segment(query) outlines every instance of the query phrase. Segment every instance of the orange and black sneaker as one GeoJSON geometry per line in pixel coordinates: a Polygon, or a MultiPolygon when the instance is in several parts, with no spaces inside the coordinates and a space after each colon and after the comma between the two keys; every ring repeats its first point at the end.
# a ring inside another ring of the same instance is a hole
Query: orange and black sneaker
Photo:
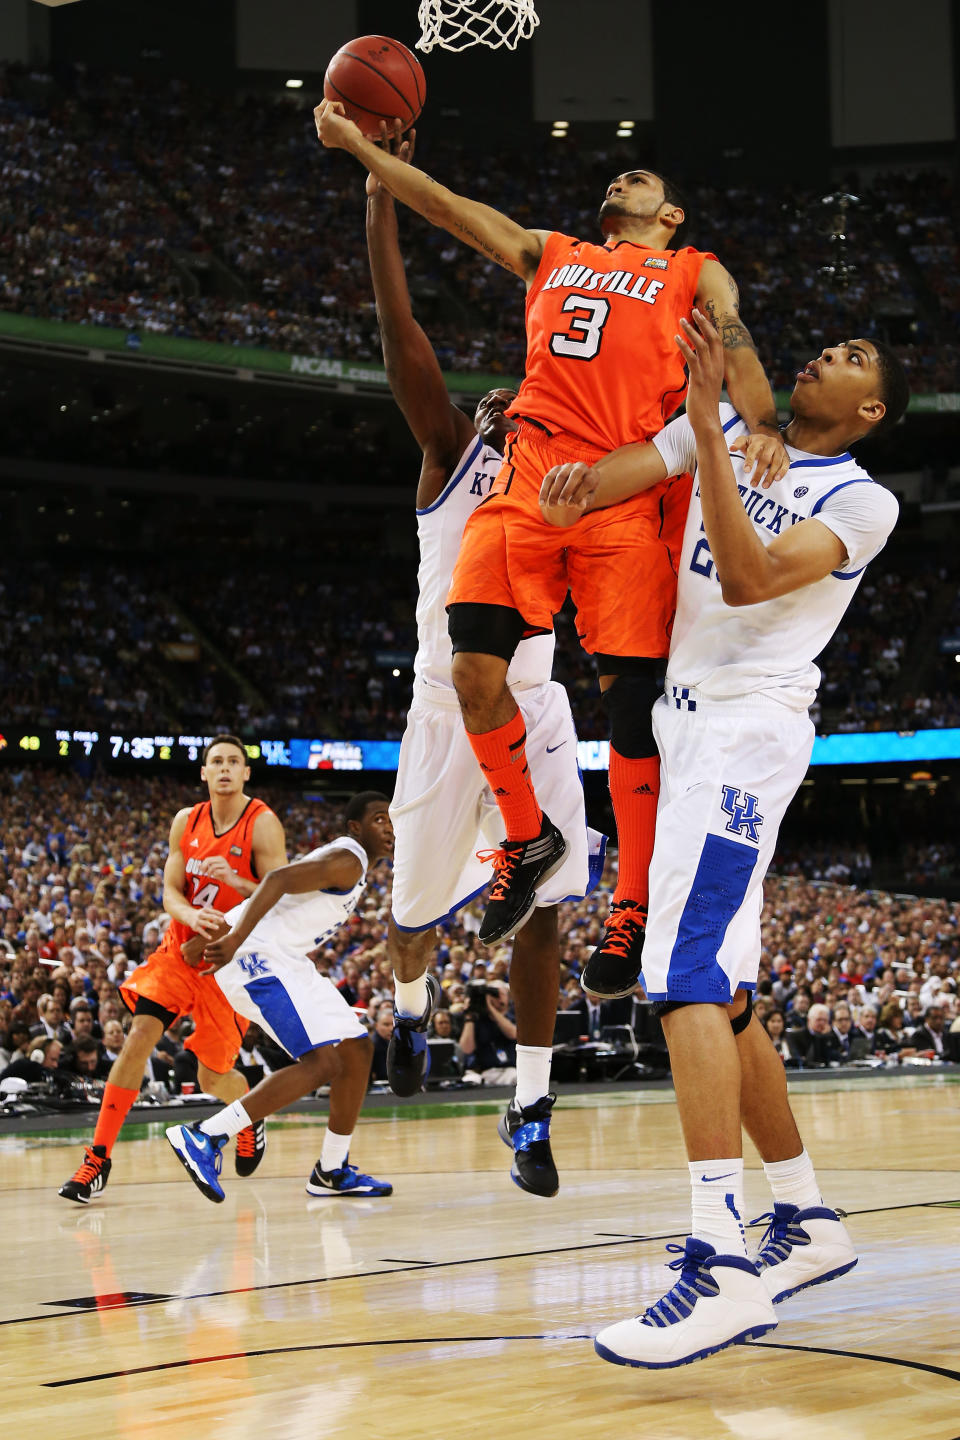
{"type": "Polygon", "coordinates": [[[587,993],[602,999],[618,998],[630,994],[638,982],[642,967],[642,956],[647,919],[647,908],[634,901],[625,899],[612,904],[600,943],[585,964],[580,980],[581,988],[587,993]]]}
{"type": "Polygon", "coordinates": [[[85,1147],[85,1160],[71,1178],[60,1187],[58,1193],[61,1197],[83,1204],[88,1204],[93,1196],[105,1188],[113,1162],[107,1156],[105,1146],[95,1145],[91,1147],[85,1147]]]}
{"type": "Polygon", "coordinates": [[[236,1137],[235,1160],[235,1169],[238,1176],[247,1177],[253,1174],[259,1166],[265,1152],[266,1140],[264,1119],[260,1119],[239,1132],[236,1137]]]}
{"type": "Polygon", "coordinates": [[[481,943],[489,945],[510,937],[526,923],[537,904],[536,889],[561,866],[568,848],[561,833],[543,812],[540,834],[526,841],[504,840],[499,850],[478,852],[478,858],[493,861],[495,874],[478,934],[481,943]]]}

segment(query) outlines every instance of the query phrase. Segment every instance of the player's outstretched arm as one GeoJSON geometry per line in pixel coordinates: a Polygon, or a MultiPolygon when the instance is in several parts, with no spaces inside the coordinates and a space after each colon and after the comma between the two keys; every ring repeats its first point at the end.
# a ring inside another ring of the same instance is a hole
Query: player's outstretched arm
{"type": "Polygon", "coordinates": [[[536,272],[548,231],[528,230],[492,208],[455,194],[415,167],[388,153],[366,138],[355,124],[347,119],[339,102],[323,101],[314,111],[318,137],[325,148],[341,148],[354,155],[400,201],[500,265],[529,282],[536,272]]]}
{"type": "Polygon", "coordinates": [[[789,460],[780,434],[775,401],[770,384],[762,367],[753,341],[739,314],[739,291],[729,272],[717,260],[707,259],[703,263],[697,287],[696,304],[708,317],[718,333],[723,346],[727,386],[731,401],[751,432],[745,451],[745,474],[752,475],[751,483],[768,485],[781,478],[789,467],[789,460]]]}
{"type": "Polygon", "coordinates": [[[667,479],[667,465],[654,444],[646,442],[624,446],[603,456],[592,467],[577,461],[554,467],[545,476],[541,486],[539,500],[542,517],[549,523],[561,527],[571,526],[586,512],[615,505],[667,479]]]}
{"type": "Polygon", "coordinates": [[[686,409],[696,442],[697,472],[704,527],[725,602],[732,607],[757,604],[812,584],[841,567],[848,558],[840,538],[818,519],[803,520],[765,547],[746,511],[739,492],[719,414],[719,405],[724,373],[724,347],[719,333],[708,317],[695,308],[696,328],[684,319],[677,343],[687,362],[690,380],[686,409]]]}
{"type": "Polygon", "coordinates": [[[209,944],[204,951],[204,970],[216,970],[226,964],[259,923],[284,895],[308,893],[323,890],[349,891],[355,886],[362,873],[360,861],[352,851],[335,849],[321,859],[295,862],[271,871],[263,880],[246,905],[234,928],[227,934],[209,944]]]}
{"type": "MultiPolygon", "coordinates": [[[[414,318],[399,241],[395,200],[376,175],[367,176],[366,237],[386,373],[393,394],[424,456],[424,469],[439,469],[437,494],[449,478],[456,461],[476,434],[472,422],[450,400],[437,359],[426,333],[414,318]]],[[[405,164],[411,164],[415,145],[415,130],[404,140],[397,120],[392,131],[381,121],[382,148],[405,164]]],[[[437,497],[431,494],[426,503],[437,497]]]]}

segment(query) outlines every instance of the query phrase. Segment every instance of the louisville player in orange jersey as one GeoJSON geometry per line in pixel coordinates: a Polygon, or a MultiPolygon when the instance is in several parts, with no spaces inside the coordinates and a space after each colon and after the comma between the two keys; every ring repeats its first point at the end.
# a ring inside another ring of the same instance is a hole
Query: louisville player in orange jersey
{"type": "Polygon", "coordinates": [[[541,477],[556,464],[592,458],[658,433],[683,400],[687,377],[673,337],[696,303],[713,320],[723,340],[728,392],[751,433],[745,456],[755,481],[779,479],[788,467],[772,393],[740,314],[737,286],[716,257],[688,248],[670,248],[685,217],[677,192],[665,178],[644,169],[620,174],[608,185],[600,212],[601,245],[556,232],[527,229],[486,205],[456,195],[363,137],[336,103],[324,102],[314,111],[319,138],[324,146],[345,149],[363,163],[397,199],[526,281],[527,374],[507,414],[518,422],[492,493],[468,520],[448,600],[454,684],[474,752],[498,801],[507,836],[479,934],[489,944],[515,932],[532,912],[534,887],[562,861],[565,839],[539,807],[526,762],[524,721],[504,678],[521,637],[550,629],[569,589],[575,602],[580,643],[594,656],[611,728],[610,788],[619,836],[620,870],[613,906],[597,953],[628,954],[640,968],[659,782],[650,711],[660,692],[675,606],[676,573],[687,494],[663,484],[632,500],[620,516],[593,524],[575,541],[571,529],[550,534],[537,506],[541,477]]]}
{"type": "MultiPolygon", "coordinates": [[[[93,1139],[79,1168],[57,1193],[64,1198],[85,1204],[105,1187],[111,1167],[111,1151],[127,1114],[137,1097],[149,1058],[165,1029],[180,1016],[191,1015],[196,1025],[185,1046],[197,1055],[200,1088],[231,1104],[249,1090],[244,1077],[233,1067],[248,1023],[236,1014],[211,975],[202,975],[183,960],[180,947],[195,933],[211,937],[222,928],[222,915],[252,894],[265,873],[287,863],[282,823],[263,801],[251,798],[243,791],[250,774],[243,742],[231,735],[217,735],[205,748],[201,776],[209,791],[209,800],[178,811],[172,823],[164,875],[163,904],[171,920],[160,947],[120,985],[121,998],[133,1014],[132,1026],[108,1077],[93,1139]]],[[[238,1174],[251,1175],[261,1160],[266,1136],[262,1121],[238,1135],[235,1161],[238,1174]]]]}

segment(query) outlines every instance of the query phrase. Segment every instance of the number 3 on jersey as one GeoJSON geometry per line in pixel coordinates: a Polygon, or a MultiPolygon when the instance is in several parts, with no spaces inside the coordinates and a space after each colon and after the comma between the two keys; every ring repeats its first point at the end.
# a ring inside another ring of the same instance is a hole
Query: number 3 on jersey
{"type": "Polygon", "coordinates": [[[573,294],[567,296],[561,308],[564,313],[569,312],[573,314],[568,331],[554,333],[549,341],[551,351],[556,355],[588,361],[594,359],[599,350],[603,331],[610,313],[610,303],[606,299],[573,294]]]}

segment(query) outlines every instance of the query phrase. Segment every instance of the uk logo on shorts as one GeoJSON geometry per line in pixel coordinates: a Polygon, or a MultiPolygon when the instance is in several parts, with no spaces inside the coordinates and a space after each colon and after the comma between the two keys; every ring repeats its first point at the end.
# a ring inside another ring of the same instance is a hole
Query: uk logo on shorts
{"type": "Polygon", "coordinates": [[[236,955],[237,963],[240,969],[252,979],[264,975],[270,971],[266,960],[254,952],[236,955]]]}
{"type": "Polygon", "coordinates": [[[742,836],[755,844],[759,844],[758,830],[764,818],[758,811],[758,796],[747,793],[742,796],[736,787],[723,785],[722,810],[731,817],[725,827],[728,832],[742,836]]]}

